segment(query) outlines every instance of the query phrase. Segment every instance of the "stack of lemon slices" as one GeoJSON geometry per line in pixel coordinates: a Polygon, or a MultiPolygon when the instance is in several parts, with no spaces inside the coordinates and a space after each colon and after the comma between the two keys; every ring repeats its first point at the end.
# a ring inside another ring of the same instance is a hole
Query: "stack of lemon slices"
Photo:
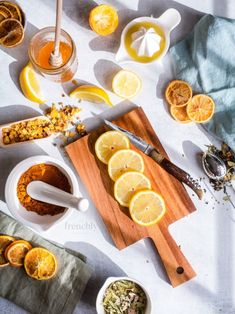
{"type": "Polygon", "coordinates": [[[110,177],[114,182],[114,197],[121,206],[128,207],[132,218],[137,224],[144,226],[149,226],[158,222],[164,214],[166,209],[164,200],[160,195],[151,189],[151,182],[144,174],[144,162],[142,156],[138,153],[130,148],[130,144],[128,138],[120,132],[116,131],[109,131],[102,134],[97,140],[95,144],[95,151],[98,159],[108,165],[108,173],[110,177]]]}
{"type": "Polygon", "coordinates": [[[166,89],[165,94],[166,100],[170,107],[170,112],[173,118],[177,121],[181,123],[187,123],[191,122],[202,123],[208,122],[212,117],[215,110],[215,106],[214,102],[212,98],[204,94],[198,94],[193,96],[193,92],[191,86],[187,82],[180,80],[174,80],[169,83],[166,89]]]}
{"type": "Polygon", "coordinates": [[[21,239],[15,239],[14,237],[7,235],[0,235],[0,267],[4,267],[9,265],[15,267],[20,267],[24,266],[27,275],[34,279],[39,280],[47,280],[51,278],[55,275],[57,268],[57,264],[56,257],[49,251],[44,248],[38,247],[31,248],[33,247],[28,241],[21,239]]]}

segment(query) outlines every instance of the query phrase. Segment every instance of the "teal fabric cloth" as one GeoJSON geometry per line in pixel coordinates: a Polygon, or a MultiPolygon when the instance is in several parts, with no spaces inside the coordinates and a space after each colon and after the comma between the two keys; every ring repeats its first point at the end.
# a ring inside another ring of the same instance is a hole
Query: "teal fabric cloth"
{"type": "Polygon", "coordinates": [[[195,93],[206,93],[214,99],[216,106],[216,111],[212,120],[203,125],[207,130],[225,142],[235,151],[235,20],[208,15],[204,15],[201,19],[195,26],[192,32],[182,41],[171,48],[170,52],[176,78],[184,80],[191,84],[195,93]]]}
{"type": "Polygon", "coordinates": [[[58,264],[57,274],[52,279],[44,281],[38,281],[27,276],[23,267],[19,268],[8,266],[4,267],[0,267],[0,296],[9,300],[32,314],[56,314],[61,313],[72,314],[83,293],[87,283],[91,275],[91,268],[85,262],[86,258],[81,254],[71,250],[67,250],[52,243],[44,239],[34,232],[4,213],[0,212],[0,234],[5,234],[13,236],[17,239],[22,238],[29,241],[34,247],[39,246],[46,248],[55,254],[58,264]]]}

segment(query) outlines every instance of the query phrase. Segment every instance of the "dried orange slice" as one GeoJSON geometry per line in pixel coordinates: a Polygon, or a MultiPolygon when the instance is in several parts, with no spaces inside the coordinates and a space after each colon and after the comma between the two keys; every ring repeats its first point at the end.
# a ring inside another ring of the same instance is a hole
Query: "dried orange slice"
{"type": "Polygon", "coordinates": [[[18,267],[24,266],[23,265],[25,256],[30,249],[32,249],[32,248],[31,244],[27,241],[23,240],[16,240],[7,247],[5,253],[5,258],[7,259],[11,266],[18,267]]]}
{"type": "Polygon", "coordinates": [[[22,22],[22,16],[19,8],[16,4],[9,2],[5,1],[1,1],[0,4],[0,5],[4,6],[10,11],[11,15],[12,18],[16,19],[20,22],[22,22]]]}
{"type": "Polygon", "coordinates": [[[179,122],[184,124],[188,123],[192,122],[191,121],[188,116],[186,109],[187,106],[182,106],[184,107],[178,106],[171,106],[170,109],[171,114],[174,119],[179,122]]]}
{"type": "Polygon", "coordinates": [[[186,110],[187,110],[188,117],[193,121],[197,123],[203,123],[209,121],[212,117],[214,113],[215,109],[215,104],[212,98],[206,95],[202,94],[198,94],[198,95],[193,96],[192,100],[188,103],[186,110]]]}
{"type": "Polygon", "coordinates": [[[186,82],[181,80],[173,80],[175,81],[171,81],[168,85],[165,92],[165,96],[168,103],[173,106],[184,106],[191,100],[192,96],[192,89],[190,85],[186,82]]]}
{"type": "Polygon", "coordinates": [[[98,34],[102,36],[106,36],[113,33],[116,29],[118,25],[118,15],[116,9],[109,5],[104,4],[97,6],[91,10],[89,17],[89,24],[92,30],[96,32],[98,34]]]}
{"type": "Polygon", "coordinates": [[[12,18],[13,17],[9,9],[3,5],[2,5],[0,1],[0,13],[6,18],[12,18]]]}
{"type": "Polygon", "coordinates": [[[38,247],[31,249],[26,255],[24,261],[24,265],[27,275],[37,280],[47,280],[51,278],[55,275],[57,268],[57,264],[56,257],[49,251],[43,248],[38,247]]]}
{"type": "Polygon", "coordinates": [[[24,35],[24,30],[22,25],[18,20],[11,18],[10,19],[6,19],[1,22],[0,25],[0,44],[2,44],[4,46],[9,48],[14,47],[18,45],[23,41],[24,35]]]}
{"type": "Polygon", "coordinates": [[[4,254],[6,249],[15,239],[13,237],[5,235],[0,235],[0,267],[6,266],[10,264],[9,263],[5,257],[4,254]]]}

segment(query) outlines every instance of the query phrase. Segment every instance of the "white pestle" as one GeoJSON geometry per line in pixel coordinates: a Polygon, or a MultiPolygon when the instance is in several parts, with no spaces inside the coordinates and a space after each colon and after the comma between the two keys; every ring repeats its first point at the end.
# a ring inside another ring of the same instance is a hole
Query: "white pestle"
{"type": "Polygon", "coordinates": [[[89,205],[89,201],[87,199],[80,197],[80,198],[73,195],[53,186],[44,182],[40,181],[33,181],[27,185],[27,192],[30,197],[36,200],[55,205],[68,208],[71,208],[84,212],[88,209],[89,205]]]}
{"type": "Polygon", "coordinates": [[[60,51],[60,40],[61,28],[62,10],[63,0],[57,0],[56,17],[56,27],[55,32],[54,49],[50,56],[49,61],[50,65],[54,67],[60,67],[62,64],[62,57],[60,51]]]}

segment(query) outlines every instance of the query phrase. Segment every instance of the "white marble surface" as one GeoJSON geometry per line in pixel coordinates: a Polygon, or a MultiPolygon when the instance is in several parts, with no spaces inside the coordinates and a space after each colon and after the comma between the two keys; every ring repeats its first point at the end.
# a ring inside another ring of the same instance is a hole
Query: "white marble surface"
{"type": "MultiPolygon", "coordinates": [[[[149,289],[154,305],[153,314],[215,314],[219,313],[230,314],[235,313],[235,267],[235,209],[227,202],[222,201],[223,194],[206,193],[206,201],[200,202],[192,197],[198,210],[170,227],[171,233],[196,271],[196,278],[174,289],[168,283],[161,263],[150,241],[143,240],[122,251],[118,251],[114,246],[110,237],[94,206],[85,214],[76,213],[66,222],[56,226],[44,234],[45,237],[74,248],[83,246],[83,252],[86,252],[86,243],[95,247],[106,255],[128,275],[140,280],[149,289]]],[[[116,35],[105,38],[97,37],[87,26],[87,12],[96,2],[81,0],[64,0],[63,28],[71,34],[76,43],[79,61],[79,67],[75,78],[80,82],[84,81],[110,89],[110,79],[119,68],[114,59],[114,55],[117,50],[121,28],[134,17],[152,14],[157,17],[167,8],[176,7],[182,15],[182,24],[173,32],[172,43],[184,37],[191,29],[203,13],[210,13],[235,18],[235,1],[207,0],[203,1],[189,0],[172,1],[164,0],[139,0],[126,1],[116,0],[104,1],[117,7],[120,14],[120,27],[116,35]]],[[[110,91],[110,97],[117,106],[114,111],[105,113],[111,116],[115,116],[135,105],[142,105],[155,130],[172,160],[191,172],[195,176],[203,176],[202,171],[196,155],[205,145],[216,141],[194,124],[186,125],[179,125],[171,119],[162,100],[162,87],[172,76],[169,60],[166,56],[162,67],[152,68],[139,65],[126,65],[125,67],[135,70],[143,79],[143,90],[131,103],[123,102],[110,91]]],[[[28,21],[25,43],[19,48],[10,50],[0,49],[0,124],[35,115],[35,111],[40,112],[42,108],[24,98],[19,89],[18,80],[19,71],[27,61],[27,44],[33,33],[39,29],[54,23],[54,1],[48,0],[18,0],[26,13],[28,21]]],[[[39,154],[47,154],[61,159],[65,158],[51,142],[41,145],[30,144],[23,148],[0,150],[0,206],[2,210],[8,212],[4,200],[4,187],[7,176],[14,165],[26,157],[39,154]]],[[[61,101],[61,93],[67,93],[73,86],[71,82],[62,86],[42,80],[42,84],[49,104],[53,101],[61,101]]],[[[91,111],[99,114],[107,108],[83,102],[79,105],[83,108],[80,119],[88,121],[89,129],[97,123],[91,118],[91,111]]],[[[22,313],[22,311],[0,298],[0,313],[22,313]]],[[[76,313],[84,314],[95,313],[93,309],[81,310],[78,305],[76,313]]],[[[72,103],[69,98],[62,98],[64,102],[72,103]]],[[[81,191],[88,197],[84,187],[81,191]]],[[[89,295],[85,298],[89,301],[89,295]]]]}

